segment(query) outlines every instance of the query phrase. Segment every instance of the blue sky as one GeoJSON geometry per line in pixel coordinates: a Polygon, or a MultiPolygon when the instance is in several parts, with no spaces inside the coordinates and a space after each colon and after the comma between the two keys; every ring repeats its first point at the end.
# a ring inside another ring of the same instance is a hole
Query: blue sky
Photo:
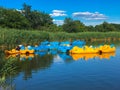
{"type": "Polygon", "coordinates": [[[50,14],[53,19],[53,22],[59,24],[59,25],[64,23],[63,22],[64,18],[69,17],[70,17],[75,20],[79,20],[85,24],[86,25],[94,25],[102,23],[104,21],[106,21],[110,23],[119,23],[120,25],[120,0],[0,0],[0,6],[7,8],[11,8],[20,9],[22,8],[23,3],[25,3],[32,6],[32,9],[35,10],[43,11],[49,14],[50,14]]]}

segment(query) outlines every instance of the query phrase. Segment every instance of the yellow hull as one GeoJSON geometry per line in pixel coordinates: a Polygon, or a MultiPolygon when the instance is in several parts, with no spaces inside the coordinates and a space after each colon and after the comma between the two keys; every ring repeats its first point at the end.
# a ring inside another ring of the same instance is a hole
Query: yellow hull
{"type": "Polygon", "coordinates": [[[89,54],[93,53],[91,54],[100,53],[109,53],[117,51],[116,50],[116,48],[114,47],[110,47],[110,45],[106,45],[102,46],[94,48],[87,46],[82,47],[84,48],[76,47],[78,46],[72,47],[74,48],[69,51],[70,53],[79,54],[89,54]]]}
{"type": "Polygon", "coordinates": [[[5,50],[5,54],[19,54],[21,52],[14,49],[11,50],[5,50]]]}
{"type": "Polygon", "coordinates": [[[98,48],[99,52],[101,51],[103,53],[109,53],[117,51],[116,50],[116,48],[114,47],[110,47],[110,45],[103,45],[105,46],[101,46],[98,48]]]}
{"type": "Polygon", "coordinates": [[[29,50],[25,49],[27,50],[22,50],[18,51],[14,49],[10,50],[9,52],[9,50],[5,50],[5,54],[33,54],[34,52],[34,50],[29,50]]]}
{"type": "Polygon", "coordinates": [[[20,50],[20,53],[23,54],[33,54],[34,52],[34,50],[20,50]]]}
{"type": "Polygon", "coordinates": [[[85,54],[98,53],[98,49],[93,48],[86,46],[82,48],[80,48],[76,46],[75,47],[74,46],[72,50],[70,50],[70,53],[77,54],[85,54]]]}

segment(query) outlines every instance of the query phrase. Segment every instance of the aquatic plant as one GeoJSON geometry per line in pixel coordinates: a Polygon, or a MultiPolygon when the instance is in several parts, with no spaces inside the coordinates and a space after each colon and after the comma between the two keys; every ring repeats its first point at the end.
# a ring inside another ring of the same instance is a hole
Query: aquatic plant
{"type": "Polygon", "coordinates": [[[42,41],[46,40],[51,41],[58,41],[73,40],[79,39],[80,40],[85,40],[86,42],[91,41],[93,42],[98,40],[101,41],[99,40],[104,41],[115,41],[120,40],[120,32],[83,32],[75,33],[59,32],[52,32],[46,31],[30,30],[24,30],[12,29],[0,28],[0,45],[16,44],[38,44],[42,41]]]}

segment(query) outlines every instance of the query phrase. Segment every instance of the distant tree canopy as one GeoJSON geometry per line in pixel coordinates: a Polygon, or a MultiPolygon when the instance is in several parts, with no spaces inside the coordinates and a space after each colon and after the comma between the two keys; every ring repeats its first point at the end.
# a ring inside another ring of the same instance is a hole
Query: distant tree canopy
{"type": "Polygon", "coordinates": [[[45,12],[40,12],[35,10],[33,11],[31,10],[31,6],[24,4],[23,5],[23,9],[20,11],[13,9],[6,9],[1,7],[0,10],[0,26],[3,27],[13,28],[24,29],[30,29],[28,28],[33,29],[39,29],[43,26],[53,25],[51,24],[53,24],[52,19],[49,14],[43,13],[45,12]]]}
{"type": "Polygon", "coordinates": [[[31,27],[31,28],[35,29],[39,29],[43,26],[53,25],[51,24],[53,24],[52,19],[49,14],[45,14],[47,13],[36,11],[38,10],[31,11],[31,6],[27,5],[24,3],[23,6],[23,13],[24,15],[27,19],[28,20],[31,27]]]}
{"type": "Polygon", "coordinates": [[[21,29],[28,28],[29,28],[29,23],[27,19],[22,15],[21,14],[21,13],[17,11],[12,9],[8,9],[0,8],[0,26],[2,27],[15,28],[21,29]]]}
{"type": "Polygon", "coordinates": [[[115,26],[106,22],[101,23],[103,24],[97,25],[96,24],[95,29],[98,31],[103,32],[116,31],[118,30],[114,27],[115,26]]]}
{"type": "Polygon", "coordinates": [[[84,32],[107,32],[120,31],[120,24],[116,24],[112,23],[104,22],[102,24],[94,26],[86,26],[79,20],[74,20],[71,18],[65,18],[64,20],[64,24],[60,26],[57,26],[57,25],[53,23],[53,21],[52,17],[48,14],[44,12],[41,12],[36,10],[32,10],[30,5],[28,5],[24,3],[22,9],[20,10],[13,9],[9,9],[1,7],[0,8],[0,27],[7,28],[5,27],[9,28],[24,29],[34,29],[43,31],[44,29],[44,31],[55,32],[61,32],[59,31],[71,33],[84,32]]]}
{"type": "Polygon", "coordinates": [[[73,32],[83,32],[87,29],[85,29],[85,25],[81,22],[78,20],[73,20],[70,18],[65,18],[63,26],[63,30],[70,33],[73,32]]]}

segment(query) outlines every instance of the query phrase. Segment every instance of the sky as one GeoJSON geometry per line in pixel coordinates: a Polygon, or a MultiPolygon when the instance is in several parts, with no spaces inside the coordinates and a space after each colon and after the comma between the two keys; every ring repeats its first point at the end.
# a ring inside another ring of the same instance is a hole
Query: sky
{"type": "Polygon", "coordinates": [[[36,10],[41,11],[47,13],[53,18],[53,22],[59,25],[62,25],[64,21],[65,18],[68,17],[72,18],[74,20],[79,20],[86,25],[92,25],[94,26],[103,23],[105,21],[109,23],[115,23],[120,24],[120,0],[0,0],[0,6],[7,8],[18,9],[22,9],[23,2],[24,3],[25,3],[32,6],[32,10],[36,10]]]}

